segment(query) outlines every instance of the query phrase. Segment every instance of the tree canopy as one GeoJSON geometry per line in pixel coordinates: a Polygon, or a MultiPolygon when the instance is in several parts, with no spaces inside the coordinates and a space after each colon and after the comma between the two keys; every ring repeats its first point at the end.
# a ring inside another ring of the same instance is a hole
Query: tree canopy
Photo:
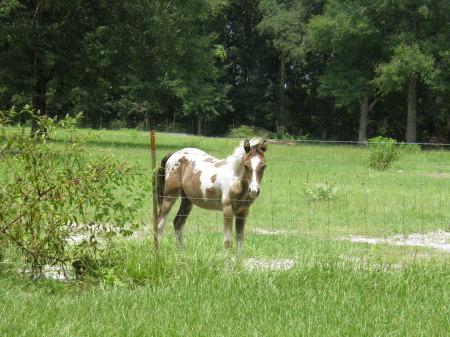
{"type": "Polygon", "coordinates": [[[450,3],[445,0],[291,0],[194,0],[190,1],[100,0],[2,0],[0,4],[0,110],[31,103],[33,108],[51,116],[83,112],[85,127],[132,127],[198,132],[210,135],[225,135],[231,128],[244,124],[264,128],[281,136],[287,134],[313,138],[363,141],[377,135],[409,141],[448,141],[450,124],[449,104],[450,82],[450,3]]]}

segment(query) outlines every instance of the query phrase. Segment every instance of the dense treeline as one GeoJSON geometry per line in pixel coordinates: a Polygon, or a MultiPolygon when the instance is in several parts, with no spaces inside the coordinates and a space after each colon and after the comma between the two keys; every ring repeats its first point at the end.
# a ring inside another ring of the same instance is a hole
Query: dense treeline
{"type": "Polygon", "coordinates": [[[447,142],[450,128],[449,100],[450,94],[450,2],[446,0],[294,0],[290,1],[268,0],[171,0],[159,1],[137,0],[1,0],[0,5],[0,110],[30,103],[35,109],[52,116],[83,112],[85,125],[93,127],[127,127],[176,129],[212,135],[225,134],[231,127],[243,124],[264,128],[279,134],[287,133],[311,138],[357,140],[363,141],[369,137],[383,135],[410,142],[435,140],[447,142]]]}

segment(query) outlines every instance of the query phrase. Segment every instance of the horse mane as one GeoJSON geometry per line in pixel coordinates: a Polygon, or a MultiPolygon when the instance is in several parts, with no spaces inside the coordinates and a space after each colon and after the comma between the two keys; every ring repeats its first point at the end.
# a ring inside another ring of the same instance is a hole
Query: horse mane
{"type": "MultiPolygon", "coordinates": [[[[238,171],[241,165],[243,160],[246,153],[244,148],[244,144],[245,140],[242,140],[239,146],[235,148],[233,154],[227,157],[226,160],[228,162],[233,163],[233,167],[235,171],[238,171]]],[[[262,139],[263,138],[257,137],[259,138],[252,138],[250,141],[250,145],[251,147],[256,146],[261,143],[262,139]]]]}

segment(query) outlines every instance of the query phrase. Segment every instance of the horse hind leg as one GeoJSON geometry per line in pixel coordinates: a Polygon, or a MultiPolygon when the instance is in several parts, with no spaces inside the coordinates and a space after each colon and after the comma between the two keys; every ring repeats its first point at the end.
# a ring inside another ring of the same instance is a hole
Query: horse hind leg
{"type": "Polygon", "coordinates": [[[177,240],[177,242],[178,248],[182,249],[183,247],[183,229],[186,221],[193,207],[193,205],[192,201],[188,198],[184,192],[182,192],[181,197],[181,204],[176,216],[174,220],[174,227],[177,240]]]}
{"type": "Polygon", "coordinates": [[[167,218],[170,211],[172,207],[175,203],[178,198],[178,195],[167,195],[163,198],[158,215],[158,230],[157,234],[158,236],[158,240],[160,240],[162,236],[167,218]]]}

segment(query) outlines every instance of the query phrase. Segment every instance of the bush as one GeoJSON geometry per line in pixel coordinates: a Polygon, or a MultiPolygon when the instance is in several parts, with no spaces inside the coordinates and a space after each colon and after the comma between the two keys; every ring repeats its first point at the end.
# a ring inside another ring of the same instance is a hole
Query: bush
{"type": "Polygon", "coordinates": [[[124,120],[118,119],[113,119],[109,124],[109,128],[113,130],[116,130],[125,129],[128,127],[128,123],[124,120]]]}
{"type": "Polygon", "coordinates": [[[396,160],[400,157],[405,146],[404,144],[398,144],[395,139],[383,137],[379,136],[380,137],[375,137],[368,140],[368,146],[370,150],[369,166],[375,169],[381,170],[385,170],[391,166],[392,162],[396,160]]]}
{"type": "Polygon", "coordinates": [[[107,156],[100,157],[89,155],[85,148],[87,136],[80,136],[73,127],[81,116],[74,118],[67,117],[59,121],[35,113],[28,106],[21,113],[27,114],[37,122],[39,129],[46,132],[36,134],[32,137],[24,132],[8,132],[7,128],[17,113],[13,111],[0,113],[0,172],[4,174],[0,188],[0,242],[16,247],[34,275],[40,275],[44,265],[61,265],[64,269],[69,262],[80,259],[98,259],[108,253],[108,243],[115,234],[129,235],[139,226],[137,212],[142,208],[144,193],[141,188],[133,188],[139,183],[136,178],[142,172],[138,166],[131,166],[107,156]],[[49,140],[49,136],[57,128],[66,128],[69,136],[62,144],[49,140]]]}
{"type": "Polygon", "coordinates": [[[228,135],[228,137],[235,138],[249,138],[258,137],[267,138],[271,138],[270,136],[271,134],[266,130],[261,128],[257,128],[253,126],[251,126],[241,125],[240,127],[234,128],[231,129],[228,135]]]}
{"type": "Polygon", "coordinates": [[[346,194],[338,189],[334,184],[322,183],[316,184],[305,184],[304,194],[309,200],[314,201],[329,201],[338,199],[342,197],[346,196],[346,194]]]}
{"type": "Polygon", "coordinates": [[[295,136],[284,130],[280,133],[276,133],[270,132],[264,128],[260,128],[252,126],[241,125],[241,126],[231,129],[227,136],[231,138],[248,138],[259,137],[269,139],[275,139],[288,141],[297,140],[304,140],[309,139],[310,135],[308,134],[301,136],[295,136]]]}
{"type": "Polygon", "coordinates": [[[403,150],[407,153],[417,153],[421,152],[421,148],[419,144],[402,144],[403,150]]]}

